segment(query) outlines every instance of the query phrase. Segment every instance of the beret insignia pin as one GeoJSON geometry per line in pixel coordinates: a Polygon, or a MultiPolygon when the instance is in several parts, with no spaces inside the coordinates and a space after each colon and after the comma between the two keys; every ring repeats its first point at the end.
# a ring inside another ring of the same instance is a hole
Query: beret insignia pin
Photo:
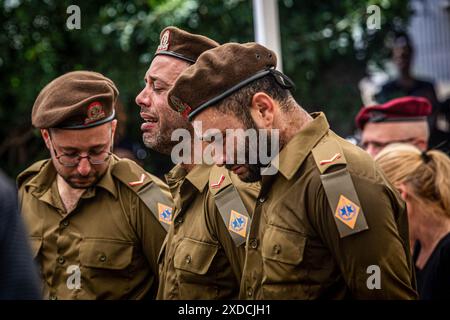
{"type": "Polygon", "coordinates": [[[161,38],[160,43],[157,49],[157,52],[162,51],[167,51],[169,47],[170,33],[170,31],[168,30],[166,31],[165,31],[161,38]]]}
{"type": "Polygon", "coordinates": [[[86,125],[90,123],[95,122],[106,117],[105,111],[103,110],[103,106],[100,102],[96,101],[91,103],[88,107],[87,112],[87,117],[84,122],[85,126],[86,125]]]}
{"type": "Polygon", "coordinates": [[[184,103],[178,98],[174,96],[171,96],[171,101],[176,108],[179,113],[185,118],[187,118],[192,109],[188,104],[184,103]]]}

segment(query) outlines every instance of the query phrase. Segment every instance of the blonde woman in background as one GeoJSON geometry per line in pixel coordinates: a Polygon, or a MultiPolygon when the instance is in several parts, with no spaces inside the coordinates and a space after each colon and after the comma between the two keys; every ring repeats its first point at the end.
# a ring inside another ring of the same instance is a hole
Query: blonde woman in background
{"type": "Polygon", "coordinates": [[[392,144],[387,147],[376,156],[375,160],[380,166],[388,179],[398,190],[407,205],[411,246],[414,250],[413,254],[416,270],[418,290],[421,299],[450,299],[450,158],[445,154],[436,150],[422,152],[414,146],[407,144],[392,144]]]}

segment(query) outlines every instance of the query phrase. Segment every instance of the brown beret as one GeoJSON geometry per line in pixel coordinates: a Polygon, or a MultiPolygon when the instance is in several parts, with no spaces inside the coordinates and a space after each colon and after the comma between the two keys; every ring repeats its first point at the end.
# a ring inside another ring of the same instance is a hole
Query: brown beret
{"type": "Polygon", "coordinates": [[[426,120],[427,116],[431,114],[432,108],[431,103],[425,98],[421,97],[405,96],[406,97],[397,98],[380,105],[375,105],[361,108],[355,119],[356,124],[359,129],[363,129],[367,122],[377,123],[381,122],[424,121],[426,120]]]}
{"type": "Polygon", "coordinates": [[[73,71],[65,74],[55,79],[45,86],[39,94],[34,104],[32,112],[32,124],[37,128],[49,128],[82,129],[97,126],[113,120],[115,116],[115,106],[117,99],[119,93],[113,81],[99,73],[87,71],[73,71]]]}
{"type": "Polygon", "coordinates": [[[169,26],[162,30],[160,37],[160,43],[155,53],[155,56],[160,55],[166,55],[175,57],[186,61],[192,64],[196,62],[197,59],[203,52],[218,46],[218,43],[204,36],[193,34],[172,26],[169,26]]]}
{"type": "Polygon", "coordinates": [[[215,104],[248,84],[269,74],[273,75],[278,83],[285,88],[290,88],[294,85],[286,76],[275,70],[277,62],[277,58],[274,52],[259,44],[255,43],[237,44],[239,43],[228,43],[203,53],[198,59],[196,63],[188,68],[181,74],[168,94],[169,103],[172,108],[186,116],[191,120],[197,114],[203,110],[215,104]]]}

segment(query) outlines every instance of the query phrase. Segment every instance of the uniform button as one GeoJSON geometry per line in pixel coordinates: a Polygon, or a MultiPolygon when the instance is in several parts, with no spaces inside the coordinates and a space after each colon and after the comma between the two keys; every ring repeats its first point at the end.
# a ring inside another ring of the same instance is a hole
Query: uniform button
{"type": "Polygon", "coordinates": [[[69,225],[69,221],[68,220],[64,220],[62,223],[63,228],[64,227],[67,227],[69,225]]]}
{"type": "Polygon", "coordinates": [[[99,259],[101,262],[105,262],[107,259],[106,255],[102,254],[103,255],[100,255],[99,259]]]}
{"type": "Polygon", "coordinates": [[[275,254],[279,254],[281,251],[281,246],[277,244],[276,243],[273,247],[273,253],[275,254]]]}
{"type": "Polygon", "coordinates": [[[57,260],[59,264],[64,264],[65,260],[66,259],[62,256],[59,256],[57,260]]]}
{"type": "Polygon", "coordinates": [[[250,242],[250,247],[253,249],[257,249],[258,245],[258,240],[256,239],[251,239],[250,242]]]}
{"type": "Polygon", "coordinates": [[[186,264],[190,264],[192,260],[191,256],[189,255],[187,255],[185,259],[186,263],[186,264]]]}
{"type": "Polygon", "coordinates": [[[183,221],[183,217],[180,217],[176,219],[175,223],[178,225],[182,223],[183,223],[184,219],[183,221]]]}
{"type": "Polygon", "coordinates": [[[252,297],[253,295],[253,290],[250,286],[247,290],[247,295],[248,297],[252,297]]]}
{"type": "Polygon", "coordinates": [[[53,295],[50,295],[49,298],[51,300],[57,300],[57,296],[53,295]]]}
{"type": "Polygon", "coordinates": [[[266,198],[264,197],[262,197],[257,200],[261,203],[265,202],[266,198]]]}

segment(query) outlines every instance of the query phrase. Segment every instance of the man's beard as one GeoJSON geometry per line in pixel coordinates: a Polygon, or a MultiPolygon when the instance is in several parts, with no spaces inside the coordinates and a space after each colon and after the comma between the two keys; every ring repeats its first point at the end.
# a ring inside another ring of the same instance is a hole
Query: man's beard
{"type": "Polygon", "coordinates": [[[143,142],[146,147],[153,150],[165,155],[170,155],[174,146],[175,146],[180,142],[176,141],[172,141],[171,136],[172,138],[172,132],[177,129],[185,129],[191,132],[192,128],[189,123],[185,123],[182,121],[176,121],[175,119],[167,120],[168,121],[172,121],[177,124],[175,128],[171,127],[165,125],[160,127],[158,133],[143,133],[143,142]]]}
{"type": "Polygon", "coordinates": [[[172,149],[175,143],[171,141],[167,131],[166,132],[159,134],[155,136],[151,134],[148,138],[144,132],[143,138],[143,142],[146,147],[153,150],[165,155],[170,155],[172,149]]]}
{"type": "MultiPolygon", "coordinates": [[[[242,180],[241,181],[248,183],[260,181],[262,178],[260,170],[261,167],[257,164],[245,164],[242,166],[245,166],[248,170],[245,176],[240,176],[238,177],[242,180]]],[[[225,168],[231,171],[234,165],[230,165],[229,164],[225,165],[225,168]]]]}
{"type": "Polygon", "coordinates": [[[67,176],[63,175],[59,174],[65,181],[69,186],[75,189],[86,189],[95,185],[99,182],[103,175],[97,172],[94,173],[87,176],[82,176],[78,174],[74,175],[67,176]],[[77,183],[72,181],[71,179],[77,179],[82,181],[85,180],[86,182],[89,181],[88,183],[84,184],[85,183],[77,183]]]}
{"type": "MultiPolygon", "coordinates": [[[[246,138],[245,145],[245,161],[242,165],[246,167],[248,171],[245,176],[238,176],[242,181],[248,183],[260,181],[262,178],[261,170],[269,164],[261,163],[259,155],[260,144],[261,142],[259,129],[258,131],[256,124],[249,113],[243,121],[245,126],[246,126],[245,130],[251,129],[256,130],[257,134],[256,145],[256,150],[250,150],[250,142],[246,138]],[[256,153],[256,163],[250,163],[250,153],[256,153]]],[[[271,150],[271,136],[269,132],[264,132],[268,135],[265,140],[267,144],[266,150],[271,150]]],[[[226,164],[225,168],[231,171],[233,166],[236,164],[226,164]]]]}

